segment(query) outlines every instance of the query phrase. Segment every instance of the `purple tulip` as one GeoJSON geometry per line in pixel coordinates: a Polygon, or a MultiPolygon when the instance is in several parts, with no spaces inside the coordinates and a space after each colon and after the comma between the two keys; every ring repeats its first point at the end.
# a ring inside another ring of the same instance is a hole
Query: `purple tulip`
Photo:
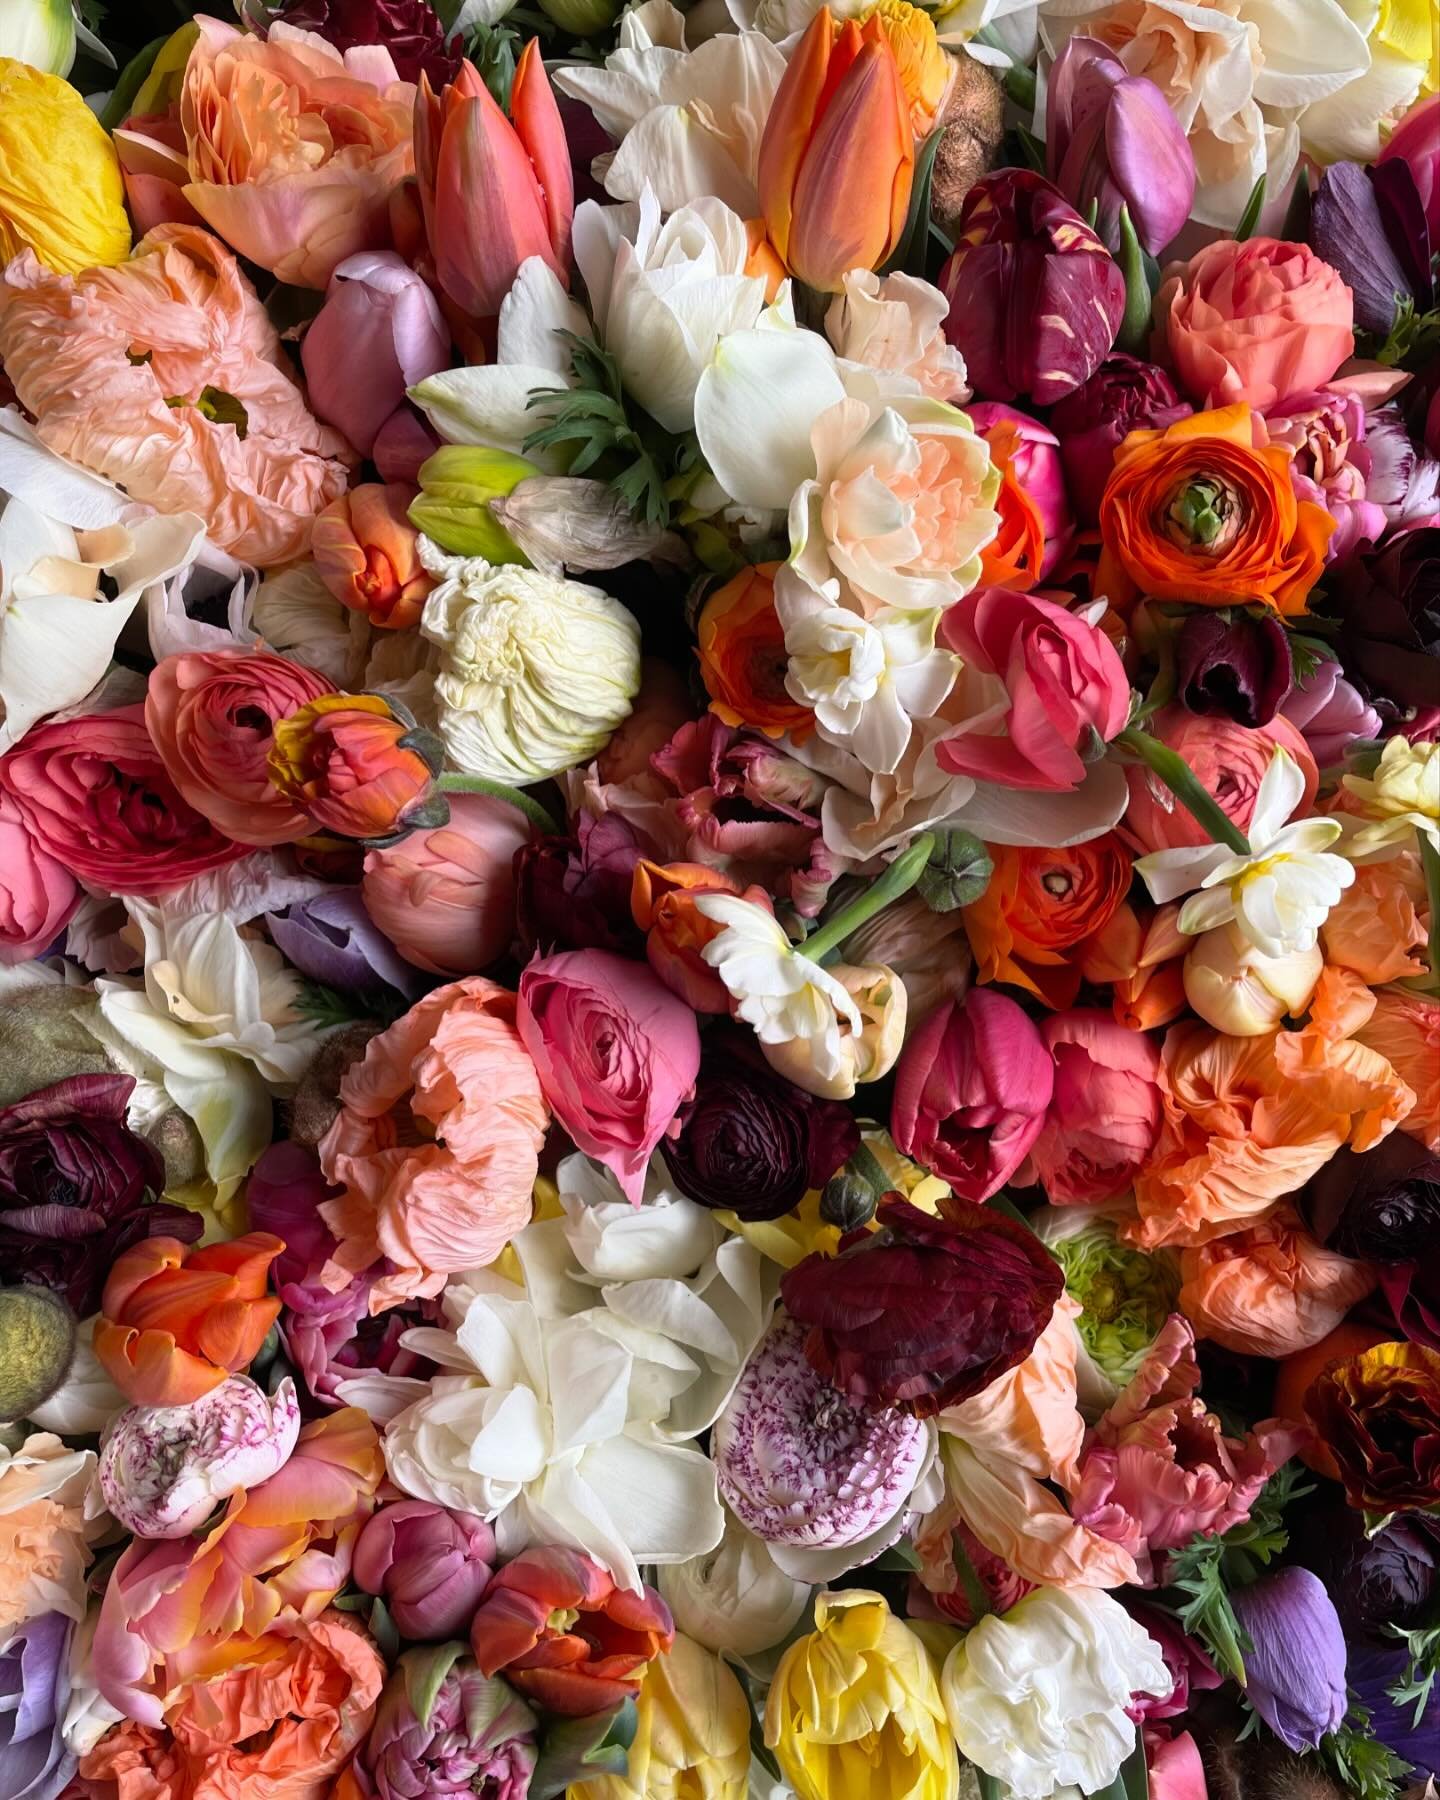
{"type": "Polygon", "coordinates": [[[1288,634],[1278,618],[1269,613],[1225,609],[1194,611],[1187,616],[1177,636],[1175,649],[1178,696],[1189,712],[1205,715],[1221,714],[1250,729],[1268,724],[1291,690],[1293,665],[1288,634]]]}
{"type": "Polygon", "coordinates": [[[366,1800],[432,1800],[475,1793],[493,1800],[525,1800],[537,1759],[536,1719],[530,1708],[501,1678],[485,1678],[459,1643],[403,1653],[379,1701],[371,1731],[350,1765],[356,1786],[366,1800]]]}
{"type": "Polygon", "coordinates": [[[1368,169],[1351,162],[1335,163],[1324,171],[1312,201],[1310,240],[1317,253],[1335,268],[1353,291],[1356,327],[1383,337],[1391,331],[1401,299],[1411,299],[1418,314],[1434,305],[1430,233],[1414,174],[1404,158],[1395,157],[1368,169]]]}
{"type": "Polygon", "coordinates": [[[965,356],[971,384],[986,399],[1011,400],[1027,395],[1042,407],[1056,403],[1090,377],[1113,347],[1124,313],[1126,293],[1124,275],[1099,238],[1050,182],[1029,170],[1003,169],[982,177],[968,191],[957,226],[957,246],[939,277],[950,306],[945,335],[965,356]]]}
{"type": "Polygon", "coordinates": [[[1338,765],[1353,742],[1380,737],[1382,729],[1381,717],[1345,677],[1340,662],[1326,660],[1305,677],[1285,699],[1278,710],[1302,733],[1318,765],[1323,768],[1338,765]]]}
{"type": "Polygon", "coordinates": [[[362,454],[369,455],[382,428],[406,403],[406,389],[449,366],[451,337],[431,289],[395,252],[369,250],[343,260],[332,274],[325,301],[302,341],[301,353],[312,409],[322,419],[338,428],[362,454]]]}
{"type": "Polygon", "coordinates": [[[1110,355],[1081,387],[1058,404],[1051,417],[1051,424],[1061,441],[1061,454],[1072,504],[1079,522],[1090,527],[1097,522],[1101,498],[1112,470],[1116,449],[1130,431],[1138,429],[1163,429],[1192,414],[1193,408],[1183,400],[1169,375],[1157,366],[1120,352],[1110,355]]]}
{"type": "Polygon", "coordinates": [[[1047,175],[1085,217],[1095,204],[1095,230],[1113,253],[1120,249],[1120,208],[1127,205],[1140,245],[1157,257],[1189,219],[1196,181],[1194,159],[1185,131],[1160,90],[1145,77],[1129,74],[1119,58],[1094,39],[1073,35],[1049,72],[1046,101],[1047,175]]]}
{"type": "Polygon", "coordinates": [[[8,1800],[55,1800],[75,1774],[76,1758],[66,1748],[59,1734],[71,1688],[68,1667],[71,1621],[56,1611],[26,1620],[0,1646],[0,1793],[8,1800]]]}
{"type": "Polygon", "coordinates": [[[266,922],[277,949],[303,974],[335,990],[374,994],[389,986],[414,1001],[427,985],[422,974],[402,958],[366,912],[358,886],[331,890],[267,916],[266,922]]]}
{"type": "Polygon", "coordinates": [[[382,1597],[400,1635],[407,1640],[433,1642],[467,1635],[474,1614],[489,1584],[497,1557],[495,1537],[489,1525],[473,1515],[453,1512],[427,1501],[410,1499],[381,1507],[366,1523],[354,1547],[353,1578],[364,1591],[382,1597]]]}
{"type": "Polygon", "coordinates": [[[1261,1718],[1293,1753],[1313,1748],[1342,1722],[1347,1710],[1345,1640],[1336,1609],[1320,1579],[1308,1569],[1290,1565],[1231,1593],[1232,1611],[1253,1645],[1245,1657],[1247,1697],[1261,1718]]]}

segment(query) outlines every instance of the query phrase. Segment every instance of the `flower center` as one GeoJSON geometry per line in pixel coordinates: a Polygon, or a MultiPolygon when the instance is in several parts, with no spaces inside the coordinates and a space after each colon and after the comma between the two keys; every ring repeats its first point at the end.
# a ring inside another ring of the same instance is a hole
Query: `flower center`
{"type": "Polygon", "coordinates": [[[1214,555],[1223,551],[1239,532],[1240,510],[1238,495],[1225,482],[1213,477],[1197,477],[1175,491],[1166,508],[1164,529],[1170,540],[1185,549],[1198,549],[1214,555]]]}

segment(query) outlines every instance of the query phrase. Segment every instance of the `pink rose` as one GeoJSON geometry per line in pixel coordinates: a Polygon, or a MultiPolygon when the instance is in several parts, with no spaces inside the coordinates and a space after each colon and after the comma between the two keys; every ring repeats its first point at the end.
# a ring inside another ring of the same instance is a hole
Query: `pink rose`
{"type": "Polygon", "coordinates": [[[1049,1017],[1041,1027],[1041,1036],[1055,1063],[1053,1098],[1032,1152],[1041,1181],[1052,1204],[1085,1204],[1112,1199],[1126,1190],[1153,1147],[1160,1124],[1159,1053],[1150,1037],[1118,1024],[1108,1011],[1076,1009],[1049,1017]]]}
{"type": "MultiPolygon", "coordinates": [[[[1188,767],[1242,832],[1248,831],[1259,786],[1278,746],[1285,749],[1299,765],[1306,782],[1297,816],[1309,812],[1320,780],[1315,760],[1300,731],[1286,717],[1278,714],[1262,727],[1245,727],[1221,715],[1194,715],[1178,705],[1167,708],[1150,720],[1149,730],[1183,758],[1188,767]]],[[[1209,843],[1204,829],[1156,776],[1143,766],[1127,769],[1130,797],[1123,828],[1145,852],[1209,843]]]]}
{"type": "Polygon", "coordinates": [[[1337,271],[1306,246],[1267,238],[1253,238],[1240,242],[1222,238],[1184,264],[1172,267],[1156,298],[1157,344],[1163,359],[1175,368],[1182,388],[1201,406],[1216,407],[1243,402],[1264,412],[1292,394],[1322,387],[1354,352],[1352,293],[1337,271]]]}
{"type": "Polygon", "coordinates": [[[1041,1131],[1053,1091],[1054,1065],[1037,1028],[1016,1002],[991,989],[975,989],[962,1004],[951,1000],[937,1009],[907,1045],[898,1063],[891,1126],[895,1146],[945,1181],[964,1199],[980,1203],[995,1194],[1023,1162],[1041,1131]]]}
{"type": "Polygon", "coordinates": [[[0,966],[22,963],[44,952],[70,920],[81,900],[81,891],[72,873],[33,838],[14,799],[0,788],[0,966]]]}
{"type": "Polygon", "coordinates": [[[1124,729],[1129,713],[1130,684],[1115,646],[1100,629],[1053,601],[1000,588],[976,589],[942,615],[940,640],[965,661],[958,692],[973,699],[973,712],[936,746],[937,761],[949,772],[1014,788],[1059,792],[1078,788],[1088,767],[1083,753],[1098,739],[1106,743],[1124,729]]]}
{"type": "Polygon", "coordinates": [[[640,1205],[648,1160],[693,1086],[699,1069],[699,1036],[694,1013],[647,967],[604,950],[569,951],[532,960],[519,979],[519,1033],[535,1064],[546,1097],[557,1118],[580,1150],[608,1166],[632,1204],[640,1205]]]}
{"type": "Polygon", "coordinates": [[[367,912],[407,961],[434,974],[451,977],[476,973],[502,956],[513,940],[515,920],[515,855],[531,838],[526,819],[516,808],[486,795],[450,795],[450,819],[444,826],[417,830],[393,845],[366,854],[361,892],[367,912]]]}
{"type": "Polygon", "coordinates": [[[990,443],[997,427],[1001,429],[999,440],[1008,452],[1008,470],[1038,512],[1043,526],[1044,552],[1038,573],[1041,581],[1050,575],[1068,548],[1075,529],[1067,489],[1058,436],[1038,420],[1010,405],[996,402],[973,403],[965,409],[977,431],[990,443]]]}

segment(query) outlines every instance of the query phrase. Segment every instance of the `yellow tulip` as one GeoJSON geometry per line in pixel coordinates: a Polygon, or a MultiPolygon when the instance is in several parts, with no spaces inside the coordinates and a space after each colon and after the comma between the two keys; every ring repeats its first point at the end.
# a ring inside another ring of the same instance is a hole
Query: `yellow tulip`
{"type": "Polygon", "coordinates": [[[120,169],[111,139],[80,95],[68,82],[13,59],[0,57],[0,267],[29,246],[49,269],[65,274],[118,263],[130,255],[131,239],[120,169]]]}
{"type": "Polygon", "coordinates": [[[746,1800],[750,1759],[750,1706],[737,1678],[720,1658],[683,1635],[677,1635],[671,1650],[649,1665],[637,1702],[637,1729],[629,1751],[626,1777],[601,1776],[568,1791],[569,1800],[746,1800]]]}
{"type": "Polygon", "coordinates": [[[816,1631],[793,1644],[782,1659],[769,1693],[764,1737],[800,1800],[955,1800],[959,1782],[958,1755],[929,1655],[916,1633],[891,1613],[882,1595],[862,1589],[819,1594],[815,1603],[816,1631]]]}

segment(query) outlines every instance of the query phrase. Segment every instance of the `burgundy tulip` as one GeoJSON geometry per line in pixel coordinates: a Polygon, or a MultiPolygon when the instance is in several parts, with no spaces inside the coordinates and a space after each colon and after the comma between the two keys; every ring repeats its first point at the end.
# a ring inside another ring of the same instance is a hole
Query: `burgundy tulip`
{"type": "Polygon", "coordinates": [[[1189,712],[1205,715],[1220,714],[1253,729],[1269,723],[1292,688],[1293,666],[1288,634],[1274,613],[1237,609],[1191,611],[1180,628],[1175,645],[1178,696],[1189,712]]]}

